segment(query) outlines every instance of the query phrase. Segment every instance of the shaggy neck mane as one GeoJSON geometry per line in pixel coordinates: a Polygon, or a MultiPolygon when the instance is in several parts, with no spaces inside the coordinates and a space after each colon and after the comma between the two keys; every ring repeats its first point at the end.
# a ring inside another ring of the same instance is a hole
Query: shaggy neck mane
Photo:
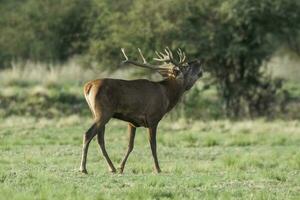
{"type": "Polygon", "coordinates": [[[168,109],[168,111],[172,109],[177,103],[184,92],[183,80],[177,79],[173,78],[168,78],[163,80],[158,83],[161,84],[165,90],[170,103],[168,109]]]}

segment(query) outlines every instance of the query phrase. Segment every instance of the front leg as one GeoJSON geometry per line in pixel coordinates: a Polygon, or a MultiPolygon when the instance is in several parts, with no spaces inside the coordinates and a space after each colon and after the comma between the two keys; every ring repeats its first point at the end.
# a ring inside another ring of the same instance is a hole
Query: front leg
{"type": "Polygon", "coordinates": [[[157,155],[156,138],[157,129],[157,125],[156,125],[152,127],[150,127],[148,128],[149,138],[150,145],[152,153],[152,154],[154,161],[156,172],[159,173],[161,172],[161,170],[159,166],[157,155]]]}
{"type": "Polygon", "coordinates": [[[133,149],[134,145],[134,140],[136,131],[136,127],[132,126],[134,125],[128,124],[128,130],[129,138],[129,142],[127,152],[120,165],[120,173],[123,173],[124,168],[127,160],[129,156],[133,149]]]}

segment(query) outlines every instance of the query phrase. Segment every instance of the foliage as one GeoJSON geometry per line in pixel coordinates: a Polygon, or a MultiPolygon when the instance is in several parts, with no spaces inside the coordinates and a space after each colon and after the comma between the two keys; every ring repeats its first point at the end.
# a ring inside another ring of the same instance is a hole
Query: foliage
{"type": "Polygon", "coordinates": [[[174,47],[179,45],[182,41],[177,41],[177,36],[176,32],[180,32],[180,28],[177,24],[183,19],[179,18],[186,13],[182,11],[181,5],[181,1],[166,0],[164,1],[121,1],[107,1],[95,1],[96,6],[95,9],[97,11],[92,30],[90,41],[89,55],[101,62],[105,66],[109,68],[114,68],[119,65],[121,56],[120,49],[121,47],[126,48],[129,56],[133,59],[137,59],[137,48],[139,47],[143,50],[146,57],[153,57],[155,49],[161,49],[167,46],[174,47]]]}
{"type": "Polygon", "coordinates": [[[288,46],[293,50],[297,52],[299,39],[300,3],[296,0],[263,0],[259,1],[243,0],[213,0],[209,1],[201,0],[166,0],[162,1],[130,0],[119,1],[115,0],[69,0],[39,1],[35,0],[15,1],[2,0],[0,4],[0,67],[7,66],[10,61],[16,59],[52,62],[63,61],[77,54],[82,55],[87,64],[99,63],[101,68],[114,70],[118,67],[121,59],[120,47],[126,48],[129,56],[133,59],[137,59],[137,47],[142,49],[148,59],[152,57],[155,49],[160,50],[166,46],[173,48],[182,47],[191,58],[202,58],[206,64],[206,71],[210,73],[212,79],[211,83],[216,86],[225,111],[230,117],[272,115],[272,104],[282,104],[283,99],[277,99],[284,91],[280,90],[280,80],[273,80],[263,69],[268,60],[279,47],[288,46]]]}
{"type": "Polygon", "coordinates": [[[272,108],[272,102],[276,101],[276,96],[280,87],[280,82],[271,80],[263,69],[264,65],[279,46],[287,42],[287,37],[297,37],[293,34],[299,29],[300,14],[296,14],[299,7],[299,1],[272,1],[268,0],[258,1],[233,0],[231,1],[212,1],[205,6],[201,3],[196,5],[192,14],[188,19],[186,37],[190,39],[189,44],[195,48],[197,48],[197,52],[203,52],[203,56],[207,63],[207,70],[210,71],[217,84],[219,93],[223,100],[228,116],[252,116],[268,114],[272,108]],[[194,37],[187,37],[188,35],[192,35],[194,37]]]}
{"type": "Polygon", "coordinates": [[[0,65],[5,66],[13,59],[17,59],[37,61],[48,61],[63,60],[74,54],[83,52],[86,48],[85,42],[88,37],[87,21],[89,6],[90,6],[89,1],[71,0],[66,0],[62,1],[58,0],[50,1],[26,0],[22,1],[11,1],[5,0],[0,2],[0,11],[1,15],[0,22],[0,65]]]}

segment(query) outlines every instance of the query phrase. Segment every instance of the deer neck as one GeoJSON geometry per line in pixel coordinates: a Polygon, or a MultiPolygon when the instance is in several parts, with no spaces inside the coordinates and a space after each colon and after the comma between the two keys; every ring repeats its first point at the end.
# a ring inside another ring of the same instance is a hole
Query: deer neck
{"type": "Polygon", "coordinates": [[[184,91],[183,80],[173,78],[170,78],[163,80],[161,83],[163,86],[166,92],[166,95],[169,101],[169,104],[168,111],[172,109],[177,103],[182,95],[183,95],[184,91]]]}

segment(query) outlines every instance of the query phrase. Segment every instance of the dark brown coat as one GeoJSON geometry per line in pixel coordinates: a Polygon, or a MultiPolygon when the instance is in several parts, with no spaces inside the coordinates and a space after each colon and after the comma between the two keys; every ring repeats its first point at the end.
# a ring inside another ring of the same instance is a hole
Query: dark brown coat
{"type": "Polygon", "coordinates": [[[161,171],[158,163],[156,148],[156,133],[158,124],[165,114],[171,110],[176,104],[185,91],[191,88],[198,78],[202,76],[202,69],[199,61],[194,61],[186,64],[188,65],[179,72],[159,82],[155,82],[143,79],[136,80],[100,79],[91,81],[85,84],[84,89],[84,94],[87,102],[94,116],[94,123],[84,135],[83,142],[82,157],[80,171],[86,173],[86,160],[89,144],[93,137],[97,134],[97,139],[103,155],[107,162],[111,172],[117,172],[106,151],[104,138],[105,126],[108,121],[112,118],[119,119],[128,122],[129,136],[129,143],[127,152],[123,160],[120,165],[120,172],[123,172],[128,156],[133,149],[135,133],[137,127],[144,127],[148,128],[150,145],[157,173],[161,171]]]}

